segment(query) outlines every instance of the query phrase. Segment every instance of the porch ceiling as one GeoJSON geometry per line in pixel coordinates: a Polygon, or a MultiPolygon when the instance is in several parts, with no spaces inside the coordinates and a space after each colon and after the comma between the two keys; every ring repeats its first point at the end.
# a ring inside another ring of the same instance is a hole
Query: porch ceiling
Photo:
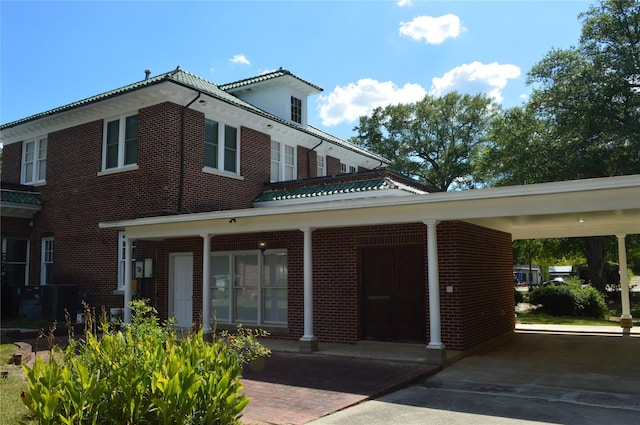
{"type": "Polygon", "coordinates": [[[513,239],[589,236],[619,234],[640,234],[640,175],[626,176],[497,188],[407,196],[344,200],[306,204],[160,217],[100,223],[100,227],[124,229],[129,237],[136,239],[162,239],[174,237],[247,233],[298,229],[307,227],[316,228],[340,227],[414,222],[459,220],[510,233],[513,239]]]}

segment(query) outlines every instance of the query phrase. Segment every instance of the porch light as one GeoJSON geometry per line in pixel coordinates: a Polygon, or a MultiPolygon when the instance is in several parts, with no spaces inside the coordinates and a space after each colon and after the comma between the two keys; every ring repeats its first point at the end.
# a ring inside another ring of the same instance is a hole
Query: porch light
{"type": "Polygon", "coordinates": [[[260,240],[258,243],[258,247],[263,255],[267,247],[267,242],[263,240],[260,240]]]}

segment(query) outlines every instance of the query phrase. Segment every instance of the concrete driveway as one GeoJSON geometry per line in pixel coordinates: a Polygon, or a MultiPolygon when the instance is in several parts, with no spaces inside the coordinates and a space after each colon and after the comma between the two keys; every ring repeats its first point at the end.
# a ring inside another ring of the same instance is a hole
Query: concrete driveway
{"type": "Polygon", "coordinates": [[[605,424],[612,425],[640,423],[640,338],[604,335],[568,335],[529,333],[517,333],[509,342],[485,352],[467,357],[414,385],[375,400],[368,401],[312,422],[315,425],[341,424],[363,425],[386,424],[537,424],[543,423],[564,424],[605,424]]]}

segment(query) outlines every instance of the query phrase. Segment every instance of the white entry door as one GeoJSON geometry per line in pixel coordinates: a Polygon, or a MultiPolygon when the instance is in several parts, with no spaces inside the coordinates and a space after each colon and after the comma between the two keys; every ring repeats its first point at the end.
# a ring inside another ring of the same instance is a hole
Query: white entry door
{"type": "Polygon", "coordinates": [[[193,284],[193,253],[170,254],[170,286],[171,290],[170,297],[170,306],[173,310],[172,314],[176,320],[176,326],[180,328],[189,328],[192,326],[193,284]]]}

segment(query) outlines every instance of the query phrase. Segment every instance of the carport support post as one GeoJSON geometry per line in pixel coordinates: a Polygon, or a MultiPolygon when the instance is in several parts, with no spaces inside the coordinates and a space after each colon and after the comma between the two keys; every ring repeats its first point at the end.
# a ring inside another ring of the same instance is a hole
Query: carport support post
{"type": "Polygon", "coordinates": [[[628,280],[627,271],[627,262],[626,253],[625,234],[617,234],[618,244],[619,267],[620,283],[621,295],[622,313],[620,323],[623,331],[623,335],[630,335],[630,331],[633,324],[632,317],[630,311],[630,301],[628,280]]]}
{"type": "Polygon", "coordinates": [[[427,226],[427,244],[428,266],[429,303],[430,341],[427,346],[427,362],[441,365],[446,364],[446,352],[445,347],[441,340],[440,306],[439,285],[438,251],[437,240],[437,220],[433,219],[423,221],[427,226]]]}
{"type": "Polygon", "coordinates": [[[202,326],[203,332],[207,337],[211,332],[211,310],[210,287],[210,280],[211,244],[211,235],[207,234],[202,234],[203,242],[203,271],[202,304],[202,326]]]}
{"type": "Polygon", "coordinates": [[[131,324],[132,314],[130,307],[132,299],[132,280],[133,276],[132,271],[132,240],[125,235],[124,239],[125,245],[125,256],[124,279],[124,297],[123,320],[125,324],[131,324]]]}
{"type": "Polygon", "coordinates": [[[304,267],[304,333],[300,340],[299,350],[302,352],[310,353],[318,350],[318,343],[317,339],[313,334],[313,300],[312,247],[312,233],[314,229],[309,227],[303,227],[299,229],[304,233],[304,267]]]}

